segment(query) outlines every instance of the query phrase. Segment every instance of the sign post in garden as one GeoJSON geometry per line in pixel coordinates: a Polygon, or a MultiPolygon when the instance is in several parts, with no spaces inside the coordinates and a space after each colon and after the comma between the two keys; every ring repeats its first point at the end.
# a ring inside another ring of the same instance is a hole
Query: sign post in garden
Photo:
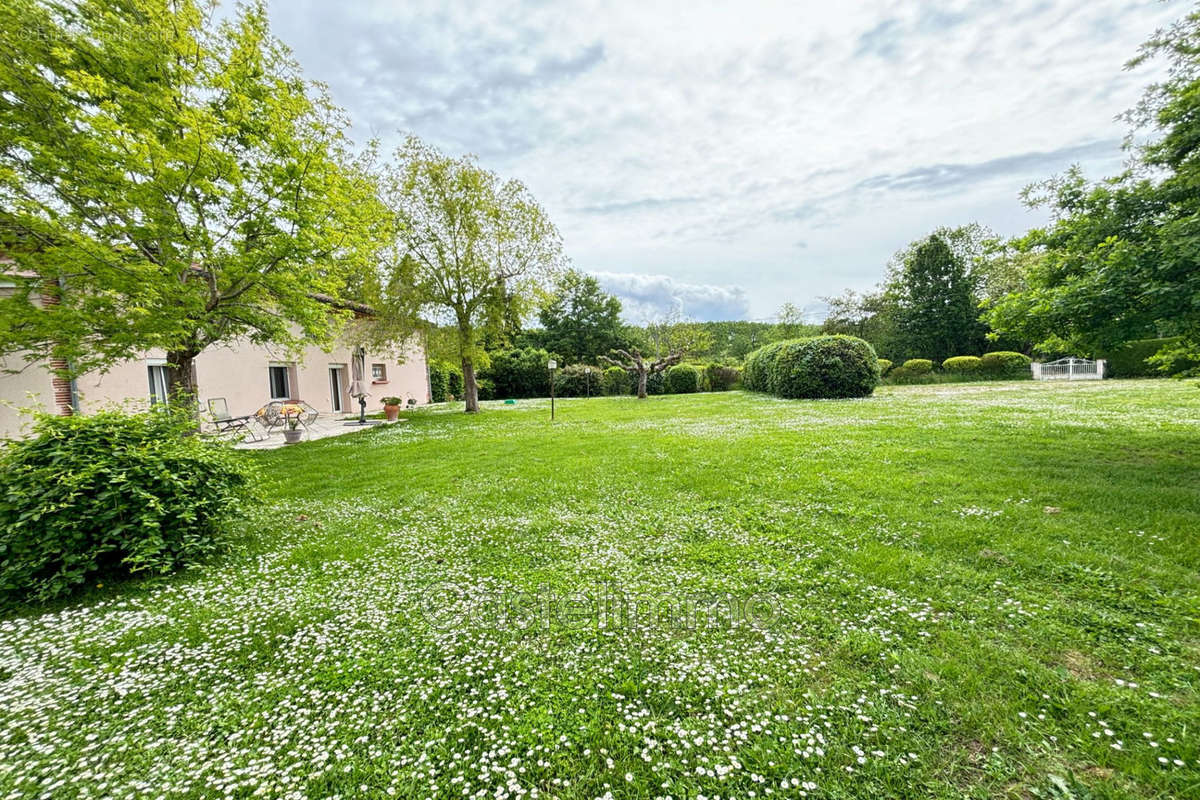
{"type": "Polygon", "coordinates": [[[548,361],[548,365],[550,376],[550,388],[551,410],[551,421],[554,421],[555,413],[554,375],[554,372],[557,366],[557,363],[555,359],[551,359],[548,361]]]}

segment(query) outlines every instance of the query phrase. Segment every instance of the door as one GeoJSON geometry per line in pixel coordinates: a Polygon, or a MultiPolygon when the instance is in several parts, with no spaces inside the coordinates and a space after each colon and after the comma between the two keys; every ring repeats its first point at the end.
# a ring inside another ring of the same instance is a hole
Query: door
{"type": "Polygon", "coordinates": [[[331,408],[333,412],[344,412],[343,401],[345,383],[344,378],[344,367],[340,366],[331,366],[329,370],[331,397],[331,408]]]}

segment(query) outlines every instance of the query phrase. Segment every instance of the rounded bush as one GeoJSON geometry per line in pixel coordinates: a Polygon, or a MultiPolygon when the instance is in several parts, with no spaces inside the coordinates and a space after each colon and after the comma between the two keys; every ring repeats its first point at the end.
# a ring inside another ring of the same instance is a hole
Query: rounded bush
{"type": "Polygon", "coordinates": [[[977,373],[980,369],[981,358],[973,356],[958,356],[946,359],[942,364],[943,369],[948,373],[960,375],[968,375],[977,373]]]}
{"type": "Polygon", "coordinates": [[[665,380],[667,392],[673,394],[695,393],[701,390],[701,371],[692,365],[680,364],[671,367],[666,371],[665,380]]]}
{"type": "Polygon", "coordinates": [[[562,397],[580,397],[597,396],[602,394],[602,387],[601,370],[597,367],[584,364],[572,364],[563,368],[556,373],[554,383],[556,395],[562,397]]]}
{"type": "Polygon", "coordinates": [[[928,359],[908,359],[903,363],[901,367],[908,376],[918,376],[930,373],[933,369],[933,362],[928,359]]]}
{"type": "Polygon", "coordinates": [[[712,363],[707,366],[705,370],[709,391],[727,391],[735,387],[741,378],[741,371],[735,366],[712,363]]]}
{"type": "Polygon", "coordinates": [[[769,392],[785,398],[838,398],[867,396],[872,393],[879,380],[879,367],[877,355],[869,343],[859,338],[841,335],[826,335],[774,343],[753,354],[747,364],[746,374],[750,372],[751,359],[755,362],[755,371],[762,370],[766,375],[755,374],[755,385],[768,388],[754,388],[746,378],[747,388],[769,392]]]}
{"type": "Polygon", "coordinates": [[[785,342],[774,342],[758,349],[749,354],[746,359],[742,374],[743,385],[747,389],[758,392],[774,393],[772,381],[774,374],[774,367],[775,361],[785,342]]]}
{"type": "Polygon", "coordinates": [[[980,371],[991,376],[1002,377],[1021,377],[1030,375],[1030,369],[1031,359],[1023,354],[1010,351],[997,351],[984,354],[980,359],[980,371]]]}
{"type": "Polygon", "coordinates": [[[0,455],[0,602],[41,601],[65,595],[89,579],[143,572],[164,573],[194,562],[220,549],[228,523],[250,492],[250,469],[227,445],[196,434],[193,421],[163,410],[134,415],[115,412],[67,417],[45,415],[36,419],[31,438],[9,443],[0,455]]]}
{"type": "Polygon", "coordinates": [[[878,360],[880,375],[882,376],[886,375],[893,367],[893,361],[886,359],[880,359],[878,360]]]}
{"type": "Polygon", "coordinates": [[[601,388],[604,395],[614,396],[629,394],[632,389],[632,377],[623,367],[611,366],[603,371],[601,378],[601,388]]]}

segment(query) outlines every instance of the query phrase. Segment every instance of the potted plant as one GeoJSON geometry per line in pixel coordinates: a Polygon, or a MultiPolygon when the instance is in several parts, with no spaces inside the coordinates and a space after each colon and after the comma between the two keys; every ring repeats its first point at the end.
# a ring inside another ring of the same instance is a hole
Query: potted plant
{"type": "Polygon", "coordinates": [[[400,397],[383,397],[382,401],[387,422],[394,422],[397,420],[403,401],[400,397]]]}
{"type": "Polygon", "coordinates": [[[300,427],[301,417],[303,413],[302,407],[295,405],[285,405],[281,410],[283,414],[285,425],[283,432],[285,443],[290,444],[298,443],[301,439],[303,431],[300,427]]]}

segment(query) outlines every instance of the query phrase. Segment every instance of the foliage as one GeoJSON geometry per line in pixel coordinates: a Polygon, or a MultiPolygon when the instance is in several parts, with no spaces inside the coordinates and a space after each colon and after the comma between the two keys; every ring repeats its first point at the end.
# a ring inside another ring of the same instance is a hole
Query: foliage
{"type": "Polygon", "coordinates": [[[705,377],[707,385],[709,391],[727,391],[734,388],[741,381],[741,371],[737,366],[717,363],[710,363],[705,368],[705,377]]]}
{"type": "Polygon", "coordinates": [[[550,296],[540,305],[538,317],[542,327],[539,337],[542,346],[571,362],[594,361],[597,356],[626,345],[622,324],[620,320],[621,304],[616,297],[603,291],[595,277],[573,270],[566,270],[556,278],[550,296]]]}
{"type": "Polygon", "coordinates": [[[968,375],[978,373],[981,367],[981,358],[974,356],[957,356],[946,359],[942,363],[942,367],[947,373],[963,375],[968,375]]]}
{"type": "Polygon", "coordinates": [[[946,239],[937,233],[914,243],[897,257],[900,267],[896,291],[897,301],[896,322],[898,346],[905,355],[929,355],[939,362],[958,353],[970,353],[982,349],[984,329],[978,321],[979,313],[965,259],[951,248],[946,239]]]}
{"type": "Polygon", "coordinates": [[[585,364],[572,364],[564,367],[556,372],[554,379],[555,395],[562,397],[588,397],[603,395],[602,371],[597,367],[585,364]]]}
{"type": "Polygon", "coordinates": [[[611,366],[603,370],[601,378],[601,390],[604,395],[615,396],[630,394],[633,390],[633,382],[631,376],[623,367],[611,366]]]}
{"type": "Polygon", "coordinates": [[[458,362],[462,365],[466,411],[478,411],[476,367],[486,361],[485,342],[511,328],[511,320],[522,318],[549,280],[555,275],[562,265],[561,238],[545,212],[519,180],[502,181],[470,157],[451,158],[412,136],[396,152],[397,164],[387,171],[385,195],[398,221],[395,246],[386,266],[389,276],[415,287],[414,293],[427,313],[443,316],[455,329],[458,362]]]}
{"type": "Polygon", "coordinates": [[[110,411],[87,416],[39,416],[29,439],[11,442],[0,453],[0,601],[43,601],[67,594],[91,578],[144,573],[161,574],[195,562],[221,549],[229,521],[248,494],[250,472],[228,446],[194,435],[194,420],[157,411],[133,416],[110,411]]]}
{"type": "Polygon", "coordinates": [[[679,364],[671,367],[665,372],[665,384],[666,392],[672,394],[681,394],[701,392],[703,375],[700,369],[690,364],[679,364]]]}
{"type": "Polygon", "coordinates": [[[0,304],[0,355],[20,354],[29,361],[51,358],[69,360],[72,374],[100,369],[154,347],[168,351],[169,391],[195,394],[194,356],[214,344],[242,338],[287,348],[332,341],[350,312],[342,304],[351,285],[372,266],[387,225],[366,158],[354,158],[344,134],[350,123],[321,86],[306,82],[286,47],[271,36],[264,2],[241,4],[219,23],[214,22],[215,4],[150,0],[55,2],[10,0],[0,10],[0,131],[0,249],[15,262],[17,290],[0,304]],[[54,302],[37,303],[43,293],[54,302]]]}
{"type": "Polygon", "coordinates": [[[1051,224],[1026,235],[1015,245],[1042,258],[1028,275],[1028,288],[1007,295],[989,310],[988,318],[993,328],[1040,343],[1054,336],[1082,352],[1110,350],[1126,342],[1149,338],[1183,336],[1186,349],[1200,350],[1200,204],[1200,159],[1195,158],[1200,138],[1200,10],[1195,10],[1148,41],[1130,67],[1161,57],[1168,63],[1165,81],[1151,85],[1128,119],[1147,134],[1145,143],[1132,148],[1132,159],[1125,173],[1091,184],[1077,167],[1025,192],[1028,204],[1050,209],[1051,224]]]}
{"type": "Polygon", "coordinates": [[[544,397],[549,396],[549,374],[548,365],[551,355],[545,349],[526,348],[491,353],[489,365],[482,375],[492,382],[495,396],[502,399],[544,397]]]}
{"type": "Polygon", "coordinates": [[[921,375],[930,373],[933,369],[933,361],[928,359],[916,358],[906,360],[900,367],[909,375],[921,375]]]}
{"type": "Polygon", "coordinates": [[[887,374],[893,367],[893,361],[886,359],[878,359],[880,373],[881,377],[887,374]]]}
{"type": "MultiPolygon", "coordinates": [[[[751,357],[755,362],[754,386],[747,380],[746,387],[758,391],[766,391],[784,398],[830,398],[863,397],[872,393],[879,380],[878,359],[870,344],[855,337],[840,335],[828,335],[785,341],[769,346],[751,357]]],[[[751,370],[748,359],[747,374],[751,370]]]]}
{"type": "Polygon", "coordinates": [[[461,400],[464,396],[464,378],[461,370],[451,365],[446,365],[447,371],[447,386],[448,396],[456,400],[461,400]]]}
{"type": "Polygon", "coordinates": [[[446,402],[449,392],[449,386],[448,375],[453,369],[442,362],[429,360],[428,365],[430,389],[431,402],[437,403],[446,402]]]}
{"type": "Polygon", "coordinates": [[[996,351],[986,353],[980,358],[979,365],[980,372],[992,377],[1024,377],[1031,376],[1030,365],[1032,360],[1023,354],[1009,351],[996,351]]]}
{"type": "Polygon", "coordinates": [[[381,404],[387,406],[389,405],[394,406],[400,406],[404,404],[403,398],[392,396],[389,396],[381,398],[381,404]]]}
{"type": "MultiPolygon", "coordinates": [[[[665,371],[648,373],[646,377],[646,391],[647,395],[662,395],[667,393],[665,375],[665,371]]],[[[633,393],[636,394],[636,382],[633,393]]]]}
{"type": "Polygon", "coordinates": [[[767,393],[774,393],[775,360],[783,347],[784,342],[775,342],[764,346],[748,355],[743,368],[742,377],[744,387],[748,390],[767,393]]]}
{"type": "Polygon", "coordinates": [[[1185,373],[1196,366],[1200,365],[1200,361],[1188,357],[1186,350],[1180,359],[1171,361],[1164,365],[1154,362],[1154,357],[1161,352],[1171,353],[1184,344],[1183,337],[1172,337],[1130,341],[1120,346],[1100,353],[1097,357],[1106,359],[1106,375],[1115,378],[1152,377],[1185,373]]]}

